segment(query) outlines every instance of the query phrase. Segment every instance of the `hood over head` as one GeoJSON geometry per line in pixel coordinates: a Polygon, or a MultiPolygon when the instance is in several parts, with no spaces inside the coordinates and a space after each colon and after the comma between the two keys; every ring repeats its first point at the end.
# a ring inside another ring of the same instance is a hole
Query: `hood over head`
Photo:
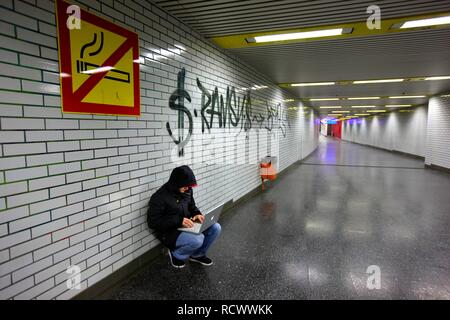
{"type": "Polygon", "coordinates": [[[197,182],[195,176],[193,172],[190,168],[189,166],[183,165],[184,166],[177,167],[173,170],[170,176],[168,183],[177,188],[188,187],[193,187],[197,186],[197,182]]]}

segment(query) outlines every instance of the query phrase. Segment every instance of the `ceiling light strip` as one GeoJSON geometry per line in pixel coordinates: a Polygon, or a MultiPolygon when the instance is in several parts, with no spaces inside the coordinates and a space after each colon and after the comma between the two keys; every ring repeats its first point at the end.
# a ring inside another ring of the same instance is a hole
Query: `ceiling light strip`
{"type": "Polygon", "coordinates": [[[259,36],[247,39],[247,42],[251,43],[254,42],[259,43],[272,42],[292,40],[296,40],[316,38],[336,36],[341,35],[345,33],[345,28],[335,28],[337,29],[320,30],[310,31],[291,33],[278,34],[259,36]]]}

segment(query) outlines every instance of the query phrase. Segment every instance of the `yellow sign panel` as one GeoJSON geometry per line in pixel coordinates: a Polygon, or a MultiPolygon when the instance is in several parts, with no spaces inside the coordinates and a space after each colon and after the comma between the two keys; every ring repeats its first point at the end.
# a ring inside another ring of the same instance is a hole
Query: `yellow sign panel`
{"type": "Polygon", "coordinates": [[[122,115],[140,115],[139,67],[138,38],[137,34],[83,10],[81,12],[79,28],[68,28],[64,22],[68,19],[67,8],[68,4],[62,0],[57,0],[59,46],[63,112],[75,112],[122,115]]]}
{"type": "MultiPolygon", "coordinates": [[[[78,59],[72,59],[72,70],[84,70],[72,74],[73,88],[76,91],[102,64],[111,55],[125,42],[125,38],[121,36],[81,20],[81,29],[75,29],[70,31],[70,40],[71,56],[84,55],[78,59]],[[100,49],[101,49],[97,54],[91,55],[100,49]]],[[[133,65],[132,48],[114,65],[112,70],[107,72],[104,78],[83,98],[83,102],[120,105],[130,107],[134,106],[133,81],[133,65]]]]}

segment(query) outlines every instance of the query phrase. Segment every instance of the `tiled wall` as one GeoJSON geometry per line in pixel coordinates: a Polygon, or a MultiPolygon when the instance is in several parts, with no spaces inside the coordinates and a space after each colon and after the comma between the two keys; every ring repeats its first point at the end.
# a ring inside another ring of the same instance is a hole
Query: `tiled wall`
{"type": "Polygon", "coordinates": [[[308,155],[317,146],[317,119],[312,112],[297,105],[286,106],[282,101],[291,97],[256,70],[214,46],[199,35],[146,0],[87,0],[74,2],[90,11],[138,32],[140,40],[141,69],[141,118],[109,116],[61,114],[58,58],[54,2],[46,0],[1,0],[0,8],[0,227],[0,299],[68,299],[78,294],[80,290],[69,290],[66,282],[68,278],[67,267],[76,265],[81,268],[81,290],[94,284],[158,244],[146,224],[147,203],[152,193],[167,180],[171,170],[178,164],[189,164],[194,168],[200,186],[194,190],[199,207],[205,210],[230,199],[238,199],[260,184],[257,160],[269,154],[279,157],[279,171],[308,155]],[[202,95],[197,78],[210,94],[217,86],[219,95],[226,97],[227,88],[235,87],[237,96],[242,99],[248,88],[251,92],[252,108],[236,125],[219,126],[218,115],[214,119],[211,131],[201,129],[204,124],[200,114],[202,95]],[[175,145],[166,128],[168,121],[177,138],[178,113],[168,107],[169,96],[177,87],[177,75],[183,67],[186,71],[185,86],[193,101],[185,104],[194,118],[193,133],[183,157],[179,157],[175,145]]]}
{"type": "Polygon", "coordinates": [[[447,97],[434,97],[430,99],[428,113],[428,123],[427,140],[425,164],[434,165],[449,169],[450,169],[450,99],[447,94],[447,97]]]}
{"type": "Polygon", "coordinates": [[[348,141],[360,143],[385,149],[398,151],[418,156],[425,157],[425,152],[427,128],[427,106],[414,108],[405,110],[405,112],[393,112],[383,115],[378,115],[367,118],[349,120],[344,122],[342,128],[342,139],[348,141]]]}

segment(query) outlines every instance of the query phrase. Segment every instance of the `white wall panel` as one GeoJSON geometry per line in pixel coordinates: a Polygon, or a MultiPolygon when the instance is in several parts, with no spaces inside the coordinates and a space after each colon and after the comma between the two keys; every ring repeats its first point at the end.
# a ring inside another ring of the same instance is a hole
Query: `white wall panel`
{"type": "Polygon", "coordinates": [[[435,97],[430,99],[428,113],[428,122],[427,143],[425,159],[425,163],[429,165],[435,165],[446,168],[450,168],[450,98],[446,97],[435,97]]]}
{"type": "Polygon", "coordinates": [[[405,153],[425,157],[425,150],[427,127],[427,116],[428,114],[426,105],[408,110],[410,112],[391,112],[387,114],[377,115],[371,117],[344,121],[342,128],[342,139],[348,141],[405,153]]]}

